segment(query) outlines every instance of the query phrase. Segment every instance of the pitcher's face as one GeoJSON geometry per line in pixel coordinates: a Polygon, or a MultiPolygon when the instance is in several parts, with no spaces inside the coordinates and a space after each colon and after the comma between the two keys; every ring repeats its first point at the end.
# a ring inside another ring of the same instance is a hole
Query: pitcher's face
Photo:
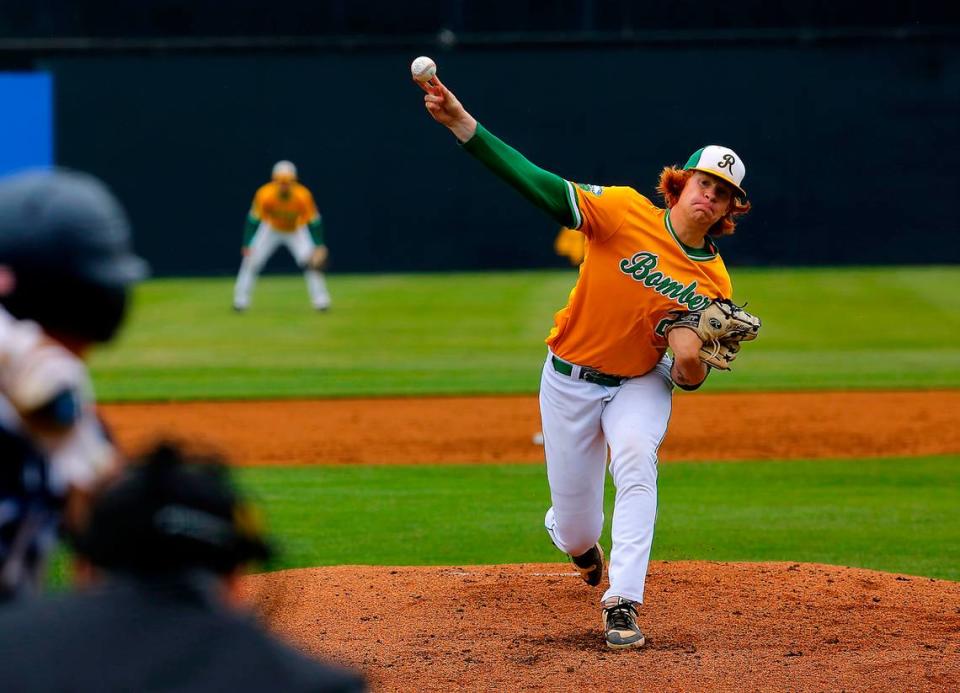
{"type": "Polygon", "coordinates": [[[678,204],[684,207],[692,219],[699,223],[711,226],[722,218],[729,210],[733,197],[733,189],[728,183],[712,175],[696,170],[687,181],[681,194],[678,204]]]}

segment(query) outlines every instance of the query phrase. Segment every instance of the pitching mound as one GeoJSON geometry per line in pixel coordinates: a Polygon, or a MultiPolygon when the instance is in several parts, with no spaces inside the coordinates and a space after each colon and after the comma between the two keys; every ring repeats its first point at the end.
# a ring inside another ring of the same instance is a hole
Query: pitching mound
{"type": "Polygon", "coordinates": [[[771,690],[960,690],[960,583],[813,564],[751,564],[694,562],[653,562],[640,622],[649,640],[644,650],[610,651],[602,643],[599,626],[599,591],[585,586],[567,564],[448,567],[337,567],[294,570],[248,577],[244,586],[270,626],[306,651],[362,670],[375,690],[771,690]]]}

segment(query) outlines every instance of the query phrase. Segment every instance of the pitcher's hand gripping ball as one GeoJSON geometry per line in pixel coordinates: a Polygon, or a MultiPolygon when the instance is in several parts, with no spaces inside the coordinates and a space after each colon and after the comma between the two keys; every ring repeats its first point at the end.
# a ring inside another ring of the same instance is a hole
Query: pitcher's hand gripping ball
{"type": "Polygon", "coordinates": [[[413,60],[410,67],[413,80],[420,83],[428,83],[436,74],[437,69],[435,62],[430,58],[426,56],[420,56],[413,60]]]}
{"type": "Polygon", "coordinates": [[[680,313],[676,319],[664,329],[667,334],[673,329],[681,327],[693,330],[704,343],[700,351],[700,361],[721,370],[730,370],[730,364],[735,358],[740,349],[741,342],[755,340],[762,324],[759,318],[749,313],[728,299],[717,299],[702,310],[680,313]]]}

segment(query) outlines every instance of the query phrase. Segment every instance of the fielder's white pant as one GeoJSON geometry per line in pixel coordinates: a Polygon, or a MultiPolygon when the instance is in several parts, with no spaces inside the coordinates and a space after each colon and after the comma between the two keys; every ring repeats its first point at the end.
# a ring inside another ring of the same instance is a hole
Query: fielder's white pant
{"type": "Polygon", "coordinates": [[[547,472],[552,504],[545,517],[545,525],[554,545],[572,556],[584,554],[598,541],[603,525],[603,497],[608,445],[610,452],[610,471],[616,490],[608,573],[610,586],[601,599],[617,596],[642,603],[657,509],[657,452],[666,432],[672,405],[672,383],[669,373],[672,361],[666,355],[649,374],[627,380],[620,386],[608,387],[579,379],[580,367],[575,365],[571,376],[560,374],[553,367],[552,354],[548,354],[541,379],[540,402],[547,472]]]}
{"type": "Polygon", "coordinates": [[[234,298],[234,307],[244,309],[250,306],[252,293],[258,274],[272,255],[281,244],[285,245],[299,266],[303,269],[310,299],[314,308],[321,309],[329,308],[331,301],[323,273],[307,268],[307,263],[316,247],[306,227],[301,227],[292,232],[281,232],[274,230],[268,223],[261,223],[251,241],[248,254],[243,258],[235,285],[234,298]]]}

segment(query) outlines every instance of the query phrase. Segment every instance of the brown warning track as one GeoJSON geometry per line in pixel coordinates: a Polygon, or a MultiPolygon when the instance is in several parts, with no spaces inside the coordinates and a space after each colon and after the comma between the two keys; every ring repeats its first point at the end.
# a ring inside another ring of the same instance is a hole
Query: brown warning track
{"type": "Polygon", "coordinates": [[[653,562],[640,621],[650,643],[642,651],[608,651],[600,640],[598,598],[601,592],[584,585],[567,564],[394,568],[347,566],[296,570],[247,577],[244,587],[269,625],[304,651],[361,669],[376,691],[529,690],[652,691],[755,690],[960,691],[960,583],[813,564],[763,563],[653,562]]]}
{"type": "MultiPolygon", "coordinates": [[[[164,434],[206,442],[222,449],[239,464],[305,464],[542,462],[542,449],[530,441],[540,427],[536,396],[458,397],[212,402],[104,405],[104,413],[125,449],[135,449],[164,434]]],[[[677,394],[670,429],[660,454],[663,461],[898,456],[960,453],[960,390],[934,391],[761,393],[741,394],[677,394]]]]}

